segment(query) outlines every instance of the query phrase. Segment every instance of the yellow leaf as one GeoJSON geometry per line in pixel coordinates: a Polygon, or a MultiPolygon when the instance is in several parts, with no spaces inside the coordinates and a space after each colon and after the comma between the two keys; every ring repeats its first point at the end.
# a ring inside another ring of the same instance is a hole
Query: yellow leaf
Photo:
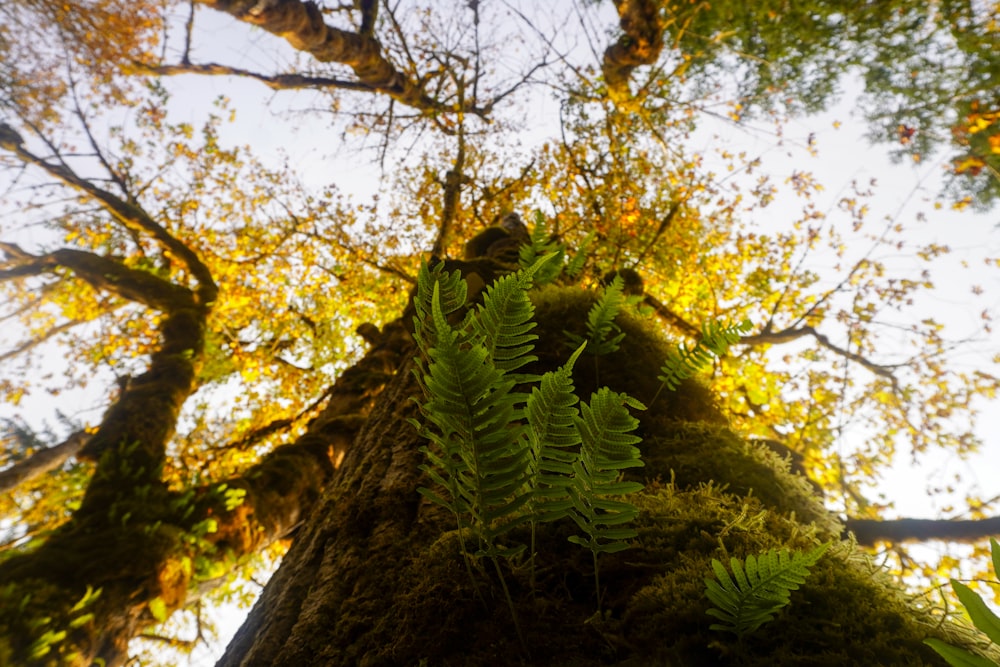
{"type": "Polygon", "coordinates": [[[151,613],[157,621],[162,622],[166,620],[167,616],[167,609],[166,604],[162,597],[159,596],[149,601],[148,605],[151,613]]]}

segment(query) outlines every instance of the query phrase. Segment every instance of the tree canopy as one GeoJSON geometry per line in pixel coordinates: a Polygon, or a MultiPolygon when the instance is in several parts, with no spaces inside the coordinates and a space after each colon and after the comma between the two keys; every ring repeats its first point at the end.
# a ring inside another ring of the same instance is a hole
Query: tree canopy
{"type": "MultiPolygon", "coordinates": [[[[519,3],[478,0],[451,3],[309,2],[286,0],[159,2],[20,0],[0,6],[0,165],[4,187],[0,239],[3,339],[0,393],[10,416],[0,452],[0,607],[65,602],[67,625],[93,608],[129,605],[133,582],[92,595],[100,563],[60,565],[60,550],[82,534],[93,535],[93,555],[118,544],[115,565],[154,590],[96,651],[127,656],[127,641],[141,633],[178,645],[183,641],[156,626],[180,609],[200,618],[200,604],[250,596],[247,581],[284,552],[370,408],[371,396],[358,389],[386,372],[368,350],[388,344],[381,330],[404,310],[426,256],[461,258],[466,241],[512,212],[549,229],[568,250],[585,258],[578,284],[598,285],[615,271],[633,270],[643,279],[634,306],[679,344],[695,345],[709,323],[752,323],[703,376],[733,428],[752,438],[780,442],[865,542],[977,538],[996,532],[996,500],[970,492],[953,514],[970,520],[894,533],[875,524],[893,504],[872,489],[897,456],[972,455],[981,445],[976,419],[998,391],[997,358],[986,352],[995,306],[970,275],[975,324],[961,328],[933,313],[938,283],[962,261],[985,273],[1000,268],[1000,259],[978,248],[956,250],[914,232],[969,209],[990,210],[1000,193],[1000,6],[984,1],[846,3],[612,2],[519,3]],[[869,209],[883,193],[875,182],[852,183],[827,211],[817,203],[822,187],[806,162],[772,174],[760,157],[735,151],[707,127],[761,128],[823,160],[809,116],[853,95],[870,139],[900,162],[941,165],[941,186],[915,220],[873,218],[869,209]],[[27,574],[40,562],[66,569],[79,588],[40,589],[27,574]],[[763,226],[761,212],[778,200],[796,202],[788,219],[763,226]],[[152,576],[131,567],[137,561],[160,563],[152,576]]],[[[896,568],[933,576],[956,563],[914,564],[901,549],[896,568]]],[[[16,622],[0,617],[0,663],[10,649],[16,622]]]]}

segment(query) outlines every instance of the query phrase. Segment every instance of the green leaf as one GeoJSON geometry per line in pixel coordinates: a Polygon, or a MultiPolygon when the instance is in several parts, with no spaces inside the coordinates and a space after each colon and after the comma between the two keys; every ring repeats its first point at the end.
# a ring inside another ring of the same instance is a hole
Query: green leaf
{"type": "MultiPolygon", "coordinates": [[[[994,576],[1000,579],[1000,544],[996,539],[991,537],[990,539],[991,549],[991,556],[993,567],[994,576]]],[[[997,643],[1000,643],[998,640],[993,640],[997,643]]]]}
{"type": "Polygon", "coordinates": [[[719,619],[723,622],[710,625],[711,629],[731,632],[740,637],[754,631],[773,618],[774,614],[790,602],[790,592],[801,585],[809,574],[809,569],[829,547],[831,543],[824,543],[808,552],[796,552],[792,554],[787,550],[778,551],[774,549],[758,556],[750,555],[744,561],[734,557],[730,559],[731,575],[720,561],[712,559],[712,567],[717,579],[705,579],[706,595],[715,606],[707,610],[707,614],[719,619]]]}
{"type": "Polygon", "coordinates": [[[567,489],[573,502],[573,509],[570,515],[587,536],[572,540],[596,552],[628,548],[620,531],[608,527],[629,522],[638,514],[638,508],[625,500],[611,500],[606,496],[621,496],[641,490],[643,485],[636,482],[622,482],[618,480],[618,470],[644,465],[639,457],[639,450],[633,445],[641,440],[631,433],[638,425],[638,421],[629,413],[627,405],[642,405],[626,395],[616,393],[605,387],[593,395],[589,404],[581,404],[581,417],[574,418],[581,438],[580,459],[572,464],[573,476],[567,489]]]}
{"type": "Polygon", "coordinates": [[[588,251],[590,245],[596,237],[596,232],[590,231],[580,244],[576,252],[573,256],[567,263],[563,272],[570,278],[575,278],[581,274],[588,258],[588,251]]]}
{"type": "Polygon", "coordinates": [[[579,414],[576,405],[579,399],[574,392],[572,369],[587,343],[583,343],[563,366],[556,370],[544,374],[537,387],[533,388],[527,400],[525,412],[528,424],[527,433],[531,466],[531,486],[534,490],[533,512],[537,521],[550,521],[563,517],[571,504],[566,488],[570,483],[570,477],[573,473],[572,466],[579,456],[574,450],[580,443],[580,436],[574,421],[579,414]]]}
{"type": "Polygon", "coordinates": [[[534,266],[541,257],[553,257],[556,261],[548,262],[535,274],[535,282],[540,285],[547,284],[559,277],[563,270],[563,257],[565,253],[565,246],[556,240],[552,232],[548,229],[543,215],[540,211],[536,211],[536,223],[532,229],[528,243],[522,245],[519,250],[519,264],[522,269],[528,269],[534,266]]]}
{"type": "Polygon", "coordinates": [[[742,335],[752,330],[752,322],[746,319],[739,323],[727,326],[717,322],[710,322],[703,325],[701,338],[692,349],[683,344],[669,354],[657,377],[670,391],[677,390],[681,381],[701,371],[712,359],[724,356],[731,345],[737,343],[742,335]]]}
{"type": "Polygon", "coordinates": [[[991,660],[973,654],[963,649],[951,645],[938,639],[933,638],[929,638],[922,641],[943,657],[947,663],[953,667],[997,667],[997,664],[991,660]]]}
{"type": "Polygon", "coordinates": [[[624,335],[614,321],[626,303],[625,297],[623,293],[624,281],[620,275],[616,275],[610,284],[606,286],[601,297],[588,313],[587,326],[589,346],[589,351],[595,355],[603,355],[616,351],[619,347],[624,335]]]}
{"type": "Polygon", "coordinates": [[[67,625],[72,629],[74,629],[82,626],[94,619],[94,614],[88,613],[74,618],[67,625]]]}
{"type": "Polygon", "coordinates": [[[952,579],[951,584],[955,593],[964,606],[975,627],[987,635],[993,643],[1000,644],[1000,619],[986,604],[984,600],[967,586],[956,580],[952,579]]]}
{"type": "Polygon", "coordinates": [[[533,283],[533,275],[555,256],[550,254],[539,259],[529,268],[501,277],[486,290],[483,301],[477,308],[477,316],[473,321],[473,327],[486,350],[488,357],[498,369],[508,372],[513,371],[537,359],[532,353],[537,335],[529,332],[536,326],[533,321],[534,307],[527,294],[533,283]]]}

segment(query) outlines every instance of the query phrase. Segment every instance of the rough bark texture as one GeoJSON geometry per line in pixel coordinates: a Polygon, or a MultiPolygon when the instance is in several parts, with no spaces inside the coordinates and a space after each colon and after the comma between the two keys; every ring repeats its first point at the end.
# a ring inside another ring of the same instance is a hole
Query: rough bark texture
{"type": "MultiPolygon", "coordinates": [[[[381,334],[368,354],[326,391],[326,405],[297,441],[278,447],[239,477],[184,489],[167,488],[162,472],[181,408],[197,386],[209,313],[218,291],[209,271],[194,252],[156,223],[142,208],[84,180],[62,164],[46,161],[30,153],[1,126],[0,143],[27,163],[33,163],[97,201],[127,227],[153,237],[184,262],[197,281],[195,289],[125,265],[112,258],[67,248],[35,256],[10,243],[1,244],[0,282],[44,275],[71,276],[92,288],[158,310],[160,341],[145,372],[128,381],[102,418],[99,428],[74,454],[96,463],[80,507],[38,547],[0,561],[0,665],[123,665],[128,658],[128,643],[146,628],[159,623],[240,561],[299,527],[334,471],[335,463],[347,451],[390,374],[396,358],[394,337],[381,334]]],[[[45,456],[32,461],[34,469],[43,467],[45,456]]]]}
{"type": "Polygon", "coordinates": [[[297,0],[198,0],[201,4],[229,14],[240,20],[257,26],[288,41],[293,48],[309,54],[320,62],[336,62],[349,66],[364,86],[373,91],[385,94],[405,105],[422,110],[438,110],[444,107],[425,93],[421,86],[396,69],[383,53],[381,45],[374,37],[370,26],[358,33],[342,30],[326,24],[320,7],[312,2],[297,0]]]}
{"type": "MultiPolygon", "coordinates": [[[[636,525],[640,535],[629,550],[599,558],[604,612],[598,615],[591,554],[565,539],[576,531],[573,522],[549,524],[539,534],[537,585],[530,589],[526,567],[501,562],[525,639],[522,646],[492,564],[480,562],[469,579],[452,516],[416,493],[428,481],[421,471],[421,442],[408,418],[417,416],[411,359],[403,361],[294,545],[219,665],[605,665],[751,665],[944,664],[920,641],[927,636],[956,637],[906,605],[897,589],[848,543],[837,542],[842,526],[822,509],[808,483],[765,446],[746,442],[725,428],[704,388],[689,381],[678,392],[662,394],[641,417],[645,466],[639,470],[648,487],[632,499],[642,510],[636,525]],[[772,548],[806,549],[826,539],[836,542],[775,622],[741,640],[711,629],[703,580],[711,574],[711,559],[760,553],[772,548]]],[[[580,359],[574,373],[578,393],[587,398],[599,382],[649,402],[658,385],[655,374],[666,347],[643,324],[625,320],[623,349],[606,357],[580,359]]],[[[568,357],[563,330],[581,331],[594,295],[572,288],[547,288],[536,293],[539,370],[554,368],[568,357]]]]}
{"type": "Polygon", "coordinates": [[[661,4],[652,0],[616,0],[615,4],[619,14],[620,26],[623,33],[604,53],[602,69],[610,98],[617,104],[622,104],[630,100],[629,81],[632,73],[638,66],[655,64],[663,47],[663,35],[666,27],[661,14],[661,4]]]}

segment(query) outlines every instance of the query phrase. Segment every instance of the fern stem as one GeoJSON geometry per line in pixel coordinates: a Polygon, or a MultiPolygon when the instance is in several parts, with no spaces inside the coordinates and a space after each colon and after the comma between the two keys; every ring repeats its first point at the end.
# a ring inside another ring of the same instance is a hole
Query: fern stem
{"type": "Polygon", "coordinates": [[[536,590],[536,572],[535,567],[536,545],[536,528],[537,522],[533,520],[530,523],[531,533],[530,531],[529,564],[529,580],[532,597],[534,598],[536,590]]]}
{"type": "MultiPolygon", "coordinates": [[[[460,522],[459,521],[458,536],[464,564],[474,591],[476,596],[485,607],[486,601],[477,583],[471,567],[470,560],[471,556],[465,545],[465,543],[460,522]]],[[[458,518],[457,513],[455,518],[458,518]]]]}
{"type": "Polygon", "coordinates": [[[602,608],[602,597],[599,578],[598,553],[597,551],[592,551],[594,570],[595,587],[597,598],[597,610],[600,615],[602,608]]]}
{"type": "Polygon", "coordinates": [[[666,383],[661,383],[658,387],[654,395],[649,402],[647,408],[651,409],[655,403],[658,397],[661,393],[666,383]]]}
{"type": "Polygon", "coordinates": [[[511,614],[515,630],[521,645],[527,657],[530,659],[530,652],[522,632],[515,607],[497,558],[495,556],[490,558],[493,562],[503,591],[511,614]]]}

